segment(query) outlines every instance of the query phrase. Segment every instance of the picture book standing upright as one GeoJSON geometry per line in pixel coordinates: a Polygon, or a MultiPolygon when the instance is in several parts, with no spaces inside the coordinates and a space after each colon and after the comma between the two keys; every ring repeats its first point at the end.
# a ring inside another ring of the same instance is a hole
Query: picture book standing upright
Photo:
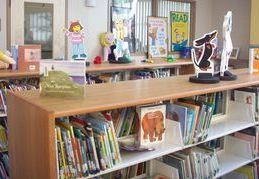
{"type": "Polygon", "coordinates": [[[156,147],[156,146],[164,141],[165,137],[165,118],[166,106],[164,105],[154,105],[152,106],[141,106],[137,108],[137,110],[139,121],[138,143],[138,144],[140,148],[143,148],[156,147]]]}

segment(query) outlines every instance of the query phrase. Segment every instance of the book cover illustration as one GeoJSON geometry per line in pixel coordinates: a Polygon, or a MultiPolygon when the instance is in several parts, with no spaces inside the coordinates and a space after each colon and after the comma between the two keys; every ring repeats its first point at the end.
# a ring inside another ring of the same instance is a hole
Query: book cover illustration
{"type": "Polygon", "coordinates": [[[38,71],[39,69],[39,64],[41,57],[41,45],[22,45],[18,46],[18,68],[19,70],[30,71],[38,71]]]}
{"type": "Polygon", "coordinates": [[[148,17],[148,51],[149,57],[155,58],[160,57],[167,57],[168,51],[168,35],[167,30],[168,28],[167,23],[168,19],[167,18],[155,17],[148,17]]]}
{"type": "Polygon", "coordinates": [[[250,60],[249,64],[250,63],[249,65],[250,73],[259,73],[259,47],[252,47],[251,49],[250,47],[249,54],[249,59],[250,57],[249,62],[250,60]]]}
{"type": "Polygon", "coordinates": [[[171,12],[170,13],[171,31],[171,50],[174,51],[182,51],[183,47],[185,47],[188,45],[189,37],[189,14],[185,12],[177,12],[173,11],[171,12]]]}
{"type": "Polygon", "coordinates": [[[140,123],[139,136],[138,135],[139,141],[139,147],[149,147],[154,146],[157,144],[159,144],[164,141],[165,137],[165,116],[166,106],[164,105],[159,105],[155,106],[149,106],[141,107],[137,110],[138,112],[139,119],[140,123]]]}
{"type": "Polygon", "coordinates": [[[41,94],[44,95],[56,97],[83,97],[85,92],[84,87],[86,82],[85,75],[85,62],[83,61],[62,61],[46,60],[42,60],[40,63],[40,73],[42,76],[40,86],[41,84],[41,94]]]}

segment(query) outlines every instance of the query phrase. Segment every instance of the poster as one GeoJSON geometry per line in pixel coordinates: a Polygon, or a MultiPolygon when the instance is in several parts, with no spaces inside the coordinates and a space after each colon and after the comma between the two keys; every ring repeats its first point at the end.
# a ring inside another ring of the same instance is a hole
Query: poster
{"type": "Polygon", "coordinates": [[[182,51],[183,47],[185,47],[188,45],[189,37],[189,14],[184,12],[176,12],[172,11],[173,12],[170,12],[171,31],[171,50],[174,51],[182,51]]]}
{"type": "Polygon", "coordinates": [[[135,14],[133,13],[131,13],[131,9],[130,8],[112,7],[111,12],[111,28],[112,32],[117,40],[117,45],[126,46],[128,46],[130,52],[134,52],[136,51],[135,42],[135,14]]]}
{"type": "Polygon", "coordinates": [[[259,73],[259,47],[255,46],[256,47],[250,47],[249,52],[249,65],[250,73],[259,73]]]}
{"type": "Polygon", "coordinates": [[[167,24],[168,20],[167,18],[159,17],[148,17],[148,50],[149,56],[153,57],[151,58],[162,57],[167,57],[168,49],[168,35],[167,31],[168,27],[167,24]]]}

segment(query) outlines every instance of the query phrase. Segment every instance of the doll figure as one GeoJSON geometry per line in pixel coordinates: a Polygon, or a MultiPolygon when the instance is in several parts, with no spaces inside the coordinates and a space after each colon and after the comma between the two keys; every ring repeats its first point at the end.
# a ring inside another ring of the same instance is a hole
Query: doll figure
{"type": "Polygon", "coordinates": [[[83,27],[80,23],[79,21],[75,21],[70,23],[69,29],[64,29],[66,33],[67,36],[69,37],[72,44],[73,52],[72,58],[75,59],[86,59],[87,57],[86,52],[85,54],[84,41],[84,36],[83,27]]]}
{"type": "Polygon", "coordinates": [[[100,42],[103,48],[104,52],[104,61],[106,61],[110,60],[109,58],[110,56],[111,60],[117,60],[117,58],[115,54],[113,53],[113,50],[117,49],[116,48],[115,43],[115,39],[113,34],[108,32],[104,33],[103,32],[100,36],[100,42]],[[113,54],[115,55],[112,55],[113,54]]]}
{"type": "Polygon", "coordinates": [[[230,11],[225,15],[224,19],[223,28],[223,48],[221,58],[220,76],[222,77],[226,76],[226,75],[231,77],[231,75],[234,80],[235,78],[235,76],[228,71],[229,60],[233,49],[233,46],[231,38],[232,24],[232,12],[230,11]]]}

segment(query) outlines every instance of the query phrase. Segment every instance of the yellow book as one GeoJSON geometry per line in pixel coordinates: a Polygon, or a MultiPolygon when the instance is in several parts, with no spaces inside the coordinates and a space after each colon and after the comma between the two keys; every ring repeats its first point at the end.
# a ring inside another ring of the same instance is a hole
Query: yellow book
{"type": "Polygon", "coordinates": [[[60,142],[61,151],[61,155],[64,171],[65,177],[68,177],[69,176],[69,172],[67,166],[65,158],[64,145],[61,135],[61,131],[60,127],[56,127],[57,129],[57,137],[60,142]]]}
{"type": "Polygon", "coordinates": [[[245,165],[247,166],[244,166],[236,170],[236,172],[238,172],[244,174],[248,176],[248,179],[254,179],[254,171],[253,166],[245,165]]]}

